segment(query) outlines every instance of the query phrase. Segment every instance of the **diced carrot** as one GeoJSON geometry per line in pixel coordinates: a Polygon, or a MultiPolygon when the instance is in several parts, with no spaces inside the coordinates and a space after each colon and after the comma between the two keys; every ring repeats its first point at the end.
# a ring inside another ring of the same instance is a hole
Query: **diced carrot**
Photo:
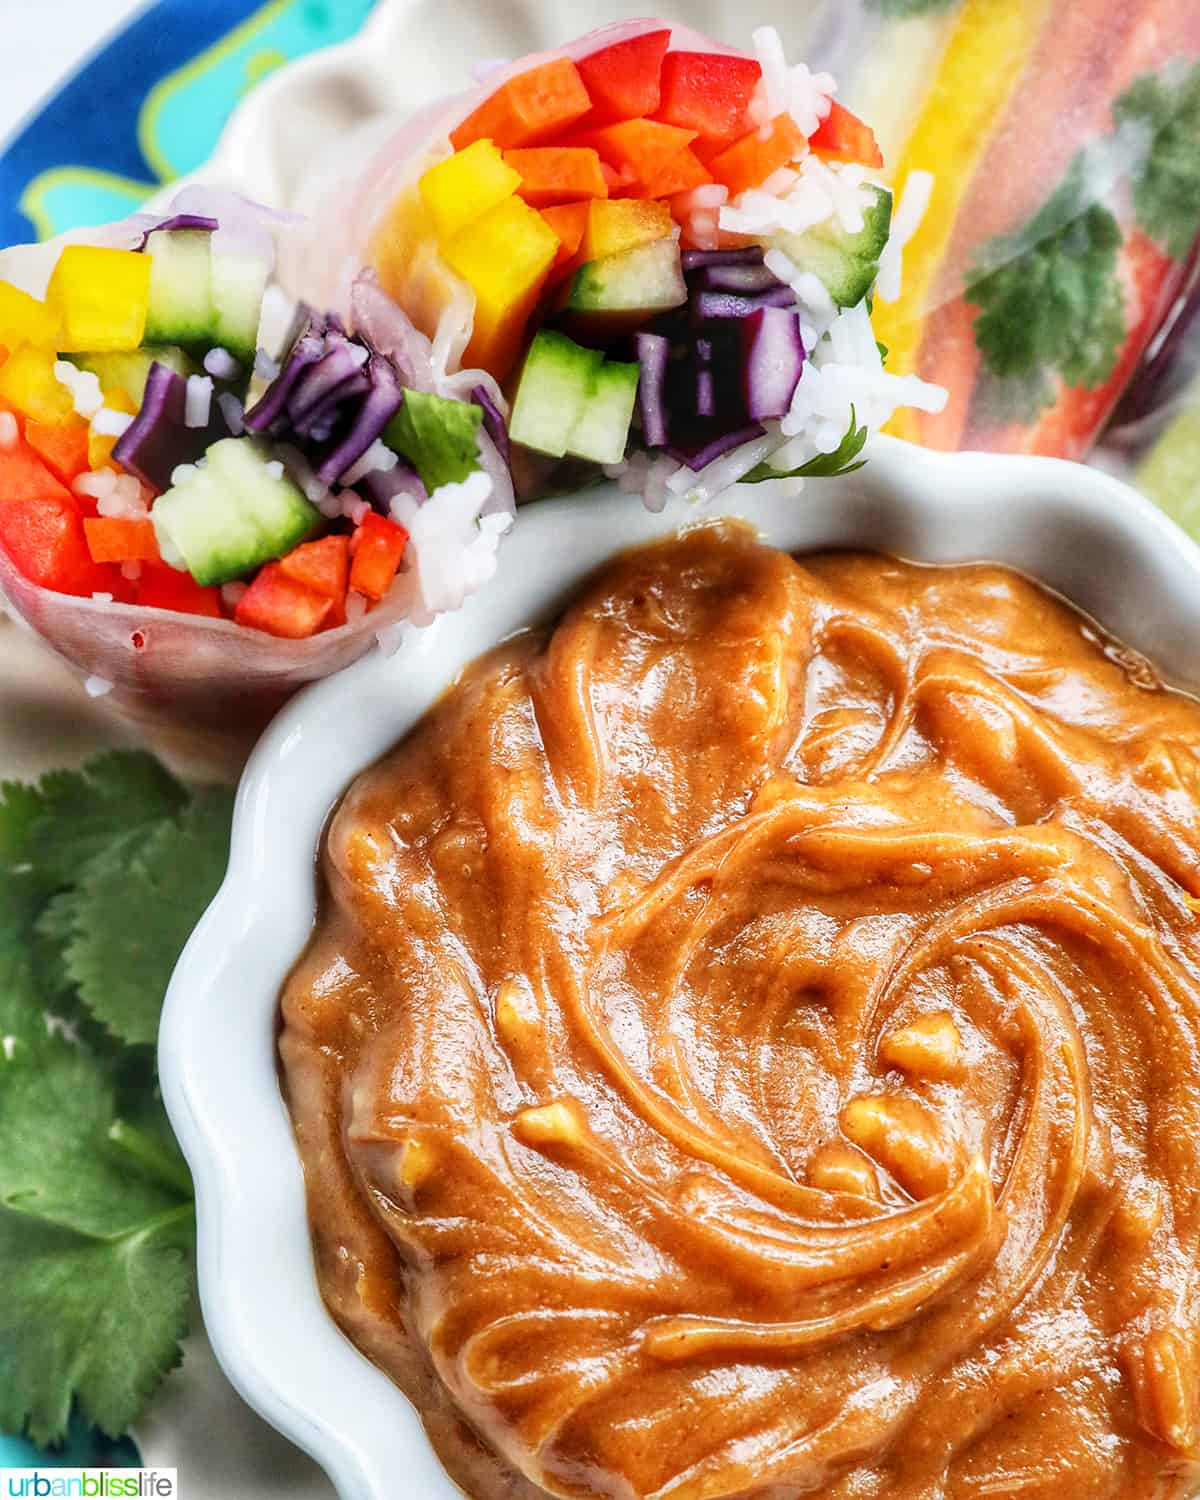
{"type": "Polygon", "coordinates": [[[346,535],[329,535],[310,542],[302,543],[279,560],[279,567],[286,576],[318,593],[335,601],[344,601],[348,587],[350,537],[346,535]]]}
{"type": "Polygon", "coordinates": [[[387,593],[399,567],[408,539],[407,530],[386,518],[373,513],[366,516],[355,532],[350,545],[351,557],[350,588],[371,600],[378,601],[387,593]]]}
{"type": "Polygon", "coordinates": [[[316,633],[329,615],[334,601],[287,576],[276,562],[263,567],[240,600],[235,611],[236,623],[285,639],[304,639],[316,633]]]}
{"type": "Polygon", "coordinates": [[[632,249],[643,243],[666,237],[672,232],[673,222],[669,206],[654,200],[617,199],[589,203],[587,223],[580,249],[581,258],[585,263],[632,249]]]}
{"type": "Polygon", "coordinates": [[[68,492],[33,449],[19,437],[14,445],[0,449],[0,505],[15,501],[45,498],[68,498],[68,492]]]}
{"type": "Polygon", "coordinates": [[[85,539],[81,519],[70,498],[63,494],[15,500],[0,505],[0,542],[24,576],[39,586],[58,592],[86,597],[96,592],[119,593],[122,576],[117,569],[98,565],[91,558],[85,539]]]}
{"type": "Polygon", "coordinates": [[[202,586],[189,574],[160,563],[143,562],[141,576],[137,586],[136,602],[139,606],[213,618],[223,618],[220,589],[202,586]]]}
{"type": "Polygon", "coordinates": [[[632,189],[630,193],[632,197],[658,199],[689,191],[713,182],[713,177],[688,147],[661,165],[655,173],[632,189]]]}
{"type": "Polygon", "coordinates": [[[713,178],[727,187],[731,197],[761,185],[775,172],[796,160],[804,153],[806,140],[790,115],[785,113],[772,120],[770,135],[764,140],[757,129],[751,131],[707,163],[713,178]]]}
{"type": "Polygon", "coordinates": [[[581,202],[554,206],[541,210],[542,216],[559,239],[559,249],[551,269],[550,278],[552,282],[559,280],[576,262],[588,221],[589,202],[581,202]]]}
{"type": "Polygon", "coordinates": [[[554,59],[516,76],[502,85],[452,132],[450,138],[455,150],[460,150],[479,139],[489,138],[501,149],[528,146],[549,140],[587,114],[591,107],[591,101],[575,63],[568,59],[554,59]]]}
{"type": "Polygon", "coordinates": [[[866,123],[834,101],[829,113],[809,140],[811,150],[824,159],[859,163],[872,168],[881,168],[885,163],[873,131],[866,123]]]}
{"type": "Polygon", "coordinates": [[[538,208],[589,198],[604,198],[608,196],[608,186],[601,168],[600,157],[594,149],[566,147],[536,147],[505,151],[503,161],[521,175],[521,184],[517,191],[526,202],[538,208]]]}
{"type": "Polygon", "coordinates": [[[593,112],[589,119],[599,124],[655,114],[660,105],[660,82],[663,59],[670,41],[670,29],[665,29],[646,33],[603,48],[578,62],[579,71],[592,102],[593,112]]]}
{"type": "Polygon", "coordinates": [[[84,531],[92,558],[98,563],[155,562],[161,561],[153,524],[148,518],[134,517],[97,517],[83,519],[84,531]]]}
{"type": "Polygon", "coordinates": [[[88,452],[89,424],[80,418],[71,418],[61,423],[46,424],[29,417],[25,424],[25,437],[30,447],[39,455],[54,474],[68,486],[89,467],[88,452]]]}
{"type": "Polygon", "coordinates": [[[756,60],[733,54],[678,51],[669,53],[664,59],[661,82],[661,102],[656,118],[671,124],[687,128],[708,139],[731,140],[745,132],[747,107],[761,76],[761,67],[756,60]]]}
{"type": "Polygon", "coordinates": [[[695,131],[639,117],[592,131],[580,138],[580,143],[592,146],[611,167],[631,174],[638,183],[648,183],[661,173],[665,165],[691,144],[695,137],[695,131]]]}

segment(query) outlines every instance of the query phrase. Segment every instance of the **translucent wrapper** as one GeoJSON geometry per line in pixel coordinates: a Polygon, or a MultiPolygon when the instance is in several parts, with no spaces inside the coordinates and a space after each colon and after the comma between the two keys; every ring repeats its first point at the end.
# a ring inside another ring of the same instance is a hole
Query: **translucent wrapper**
{"type": "Polygon", "coordinates": [[[12,612],[80,673],[114,710],[144,726],[152,734],[178,734],[173,746],[183,755],[218,769],[238,756],[288,697],[306,684],[343,668],[374,645],[375,633],[400,617],[406,602],[400,593],[360,622],[299,641],[286,641],[225,621],[53,593],[25,580],[0,548],[0,594],[12,612]]]}
{"type": "Polygon", "coordinates": [[[838,73],[840,99],[873,123],[898,190],[917,169],[934,175],[932,202],[906,253],[904,289],[899,301],[875,307],[876,334],[890,349],[888,368],[947,386],[951,401],[940,416],[905,411],[890,430],[930,446],[1082,456],[1095,441],[1177,295],[1200,222],[1200,7],[1190,0],[877,0],[858,4],[834,0],[814,10],[805,39],[811,61],[838,73]]]}
{"type": "MultiPolygon", "coordinates": [[[[442,264],[434,252],[435,238],[416,191],[417,181],[430,164],[450,154],[449,133],[506,80],[555,57],[583,58],[605,46],[672,24],[643,18],[599,28],[567,45],[479,69],[483,79],[472,88],[427,105],[414,114],[370,120],[350,136],[330,144],[302,188],[297,205],[309,221],[281,236],[279,259],[280,280],[294,296],[342,311],[347,310],[354,277],[365,263],[374,266],[386,288],[397,296],[417,327],[434,340],[441,322],[443,339],[451,336],[445,317],[447,308],[457,308],[456,332],[461,335],[474,311],[470,292],[442,264]]],[[[732,51],[686,26],[673,26],[672,47],[706,51],[732,51]]]]}

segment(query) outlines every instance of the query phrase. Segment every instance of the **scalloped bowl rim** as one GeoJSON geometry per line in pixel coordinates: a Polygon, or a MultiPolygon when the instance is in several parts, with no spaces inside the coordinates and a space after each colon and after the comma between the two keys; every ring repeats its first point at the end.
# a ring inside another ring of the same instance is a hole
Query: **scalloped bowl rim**
{"type": "Polygon", "coordinates": [[[344,1500],[390,1500],[400,1472],[407,1493],[445,1500],[460,1494],[437,1460],[415,1412],[395,1386],[340,1333],[321,1301],[314,1272],[300,1163],[275,1070],[278,991],[310,934],[316,898],[316,854],[328,813],[350,781],[398,741],[469,661],[511,632],[551,611],[602,561],[619,551],[716,515],[739,515],[756,525],[765,540],[795,552],[834,546],[864,547],[928,562],[981,559],[1004,562],[1044,581],[1191,689],[1200,690],[1200,659],[1186,641],[1200,640],[1200,549],[1143,497],[1096,470],[1048,459],[936,454],[881,438],[866,468],[841,481],[812,481],[799,497],[782,484],[738,488],[713,507],[672,506],[655,516],[611,485],[576,498],[545,501],[524,510],[502,548],[500,573],[460,611],[408,636],[394,657],[373,652],[336,676],[306,689],[276,719],[252,756],[238,791],[229,874],[179,962],[165,1005],[159,1056],[166,1105],[196,1180],[200,1290],[207,1329],[224,1370],[253,1407],[325,1467],[344,1500]]]}

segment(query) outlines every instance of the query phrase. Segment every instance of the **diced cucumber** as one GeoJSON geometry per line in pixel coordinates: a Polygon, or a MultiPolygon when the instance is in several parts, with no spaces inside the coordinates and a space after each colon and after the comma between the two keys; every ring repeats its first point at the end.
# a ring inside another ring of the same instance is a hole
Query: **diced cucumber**
{"type": "Polygon", "coordinates": [[[858,233],[847,233],[835,219],[830,219],[798,235],[782,230],[771,237],[771,246],[779,250],[801,270],[814,273],[824,285],[837,305],[844,308],[857,305],[870,291],[878,274],[880,256],[888,240],[892,211],[892,195],[888,190],[870,184],[875,201],[864,210],[864,226],[858,233]]]}
{"type": "Polygon", "coordinates": [[[602,357],[598,352],[583,348],[561,333],[544,329],[536,335],[524,362],[510,420],[509,433],[512,440],[536,451],[555,457],[564,457],[572,433],[583,412],[595,374],[602,364],[602,357]]]}
{"type": "Polygon", "coordinates": [[[250,573],[260,565],[282,556],[322,526],[322,516],[286,475],[277,477],[268,469],[272,462],[269,450],[252,438],[227,438],[208,449],[205,466],[191,472],[156,501],[151,514],[164,556],[180,556],[195,579],[203,585],[220,584],[250,573]]]}
{"type": "Polygon", "coordinates": [[[666,238],[645,243],[625,252],[584,264],[576,273],[568,292],[565,309],[572,322],[582,326],[597,325],[615,331],[636,326],[655,314],[681,306],[687,301],[688,293],[682,271],[679,247],[673,239],[666,238]]]}
{"type": "Polygon", "coordinates": [[[220,252],[211,256],[211,298],[213,310],[212,345],[224,348],[249,371],[255,361],[263,298],[267,282],[267,266],[261,259],[243,254],[220,252]]]}
{"type": "Polygon", "coordinates": [[[145,342],[210,347],[214,313],[211,286],[210,232],[201,230],[159,231],[149,236],[145,252],[152,260],[145,342]]]}
{"type": "Polygon", "coordinates": [[[198,372],[197,364],[180,348],[173,345],[145,345],[136,351],[93,353],[73,355],[72,360],[77,366],[96,374],[104,391],[120,390],[140,405],[151,365],[157,361],[185,377],[198,372]]]}
{"type": "Polygon", "coordinates": [[[606,361],[593,374],[592,383],[584,402],[583,410],[569,436],[566,450],[568,454],[600,464],[613,464],[622,462],[637,396],[640,368],[638,364],[606,361]]]}

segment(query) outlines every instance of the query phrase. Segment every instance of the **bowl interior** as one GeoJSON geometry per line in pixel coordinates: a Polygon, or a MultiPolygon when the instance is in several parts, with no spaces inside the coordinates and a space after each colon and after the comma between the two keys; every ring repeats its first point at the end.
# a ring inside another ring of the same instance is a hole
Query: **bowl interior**
{"type": "Polygon", "coordinates": [[[299,696],[277,719],[254,753],[240,789],[229,872],[221,891],[188,946],[169,990],[160,1042],[160,1065],[167,1106],[196,1178],[201,1292],[208,1332],[226,1372],[254,1407],[325,1466],[346,1500],[389,1500],[398,1490],[435,1500],[460,1494],[439,1465],[411,1406],[336,1328],[320,1300],[311,1256],[301,1173],[274,1061],[279,989],[310,934],[316,896],[316,855],[327,814],[350,781],[410,728],[469,661],[513,631],[556,610],[585,577],[612,554],[717,514],[743,516],[772,544],[794,551],[844,546],[894,553],[918,561],[995,560],[1017,568],[1054,588],[1150,659],[1180,686],[1200,689],[1200,551],[1140,496],[1095,471],[1047,460],[935,455],[881,439],[867,467],[845,480],[812,482],[798,495],[783,484],[739,488],[714,507],[694,511],[677,502],[657,517],[611,486],[524,510],[502,550],[500,575],[458,613],[410,635],[390,660],[377,652],[299,696]]]}

